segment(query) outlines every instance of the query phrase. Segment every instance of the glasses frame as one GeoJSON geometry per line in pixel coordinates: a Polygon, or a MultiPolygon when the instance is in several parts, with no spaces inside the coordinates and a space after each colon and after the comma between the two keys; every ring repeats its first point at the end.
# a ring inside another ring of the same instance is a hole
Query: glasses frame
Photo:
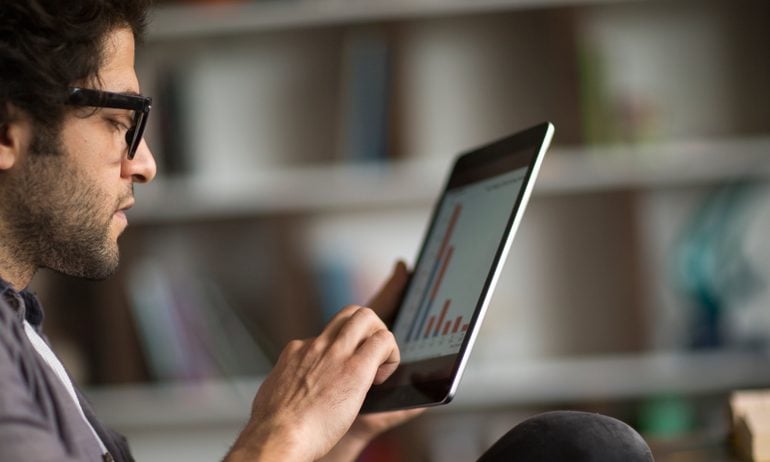
{"type": "Polygon", "coordinates": [[[125,137],[128,148],[127,158],[132,161],[142,139],[152,105],[152,97],[111,92],[86,88],[72,87],[69,91],[67,103],[75,106],[105,108],[134,110],[133,125],[127,131],[125,137]]]}

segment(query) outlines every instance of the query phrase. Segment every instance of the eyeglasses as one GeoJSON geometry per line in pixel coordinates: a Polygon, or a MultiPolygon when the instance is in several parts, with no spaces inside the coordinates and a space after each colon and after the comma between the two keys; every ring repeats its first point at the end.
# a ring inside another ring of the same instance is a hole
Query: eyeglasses
{"type": "Polygon", "coordinates": [[[67,103],[69,105],[134,110],[133,124],[127,131],[125,137],[128,148],[127,159],[132,160],[141,141],[147,123],[152,101],[150,97],[82,88],[70,88],[67,103]]]}

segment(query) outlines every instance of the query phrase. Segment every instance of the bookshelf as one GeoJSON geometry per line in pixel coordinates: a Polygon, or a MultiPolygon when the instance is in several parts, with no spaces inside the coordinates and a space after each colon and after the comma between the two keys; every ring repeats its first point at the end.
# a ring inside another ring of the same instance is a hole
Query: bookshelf
{"type": "MultiPolygon", "coordinates": [[[[558,296],[537,293],[526,298],[527,311],[544,302],[556,314],[571,291],[584,291],[577,309],[620,322],[629,341],[617,344],[619,351],[680,347],[685,314],[675,313],[686,300],[662,287],[673,284],[660,269],[687,220],[712,191],[740,182],[765,183],[770,176],[767,154],[770,150],[770,106],[765,85],[770,66],[763,66],[765,2],[744,0],[738,5],[715,1],[701,2],[564,0],[402,1],[275,1],[162,4],[155,10],[146,46],[139,53],[137,65],[145,93],[159,95],[147,137],[162,167],[155,182],[136,188],[137,206],[128,214],[133,229],[125,239],[130,253],[153,254],[155,248],[200,249],[219,245],[264,247],[254,240],[281,237],[281,249],[295,248],[291,273],[307,284],[317,271],[326,272],[331,248],[342,254],[343,273],[365,272],[365,282],[355,282],[357,297],[375,287],[393,255],[412,257],[427,213],[454,154],[545,118],[555,122],[558,132],[535,189],[533,213],[522,229],[521,258],[543,260],[551,273],[562,273],[561,258],[592,261],[597,268],[582,284],[600,292],[588,293],[563,273],[554,282],[558,296]],[[363,53],[366,63],[384,66],[386,87],[378,87],[375,105],[385,102],[388,114],[376,134],[385,136],[384,154],[372,159],[349,152],[350,107],[370,100],[353,101],[345,89],[356,80],[355,53],[363,53]],[[405,219],[404,231],[387,246],[388,234],[370,229],[373,222],[386,228],[405,219]],[[365,255],[359,266],[351,265],[349,255],[365,255]],[[601,286],[607,276],[615,282],[612,289],[601,286]],[[628,314],[607,314],[620,305],[628,314]],[[596,235],[613,236],[609,246],[596,235]],[[255,232],[232,232],[239,226],[255,232]]],[[[568,353],[566,345],[550,348],[529,337],[537,346],[523,351],[568,353]]],[[[203,266],[228,266],[214,249],[205,256],[203,266]]],[[[543,279],[518,289],[552,291],[543,279]]],[[[300,306],[310,307],[319,289],[312,286],[300,306]]],[[[226,288],[238,269],[220,271],[226,288]]],[[[596,353],[613,352],[609,339],[596,353]]],[[[248,291],[240,289],[240,303],[248,303],[248,291]]],[[[123,279],[136,262],[129,256],[123,279]]],[[[123,293],[115,303],[129,309],[123,293]]],[[[600,342],[575,352],[592,352],[600,342]]],[[[531,313],[520,316],[545,322],[531,313]]]]}
{"type": "MultiPolygon", "coordinates": [[[[770,106],[767,22],[770,6],[762,0],[717,1],[615,0],[290,0],[160,4],[136,63],[143,89],[156,103],[147,137],[162,167],[155,182],[136,187],[137,205],[128,215],[131,226],[122,241],[122,269],[110,283],[80,285],[60,310],[48,303],[53,337],[80,350],[96,409],[111,423],[146,443],[148,461],[181,457],[159,449],[170,440],[191,448],[185,460],[211,460],[222,455],[244,418],[261,377],[205,377],[196,383],[159,383],[148,369],[133,318],[127,280],[148,256],[182,270],[205,270],[274,349],[289,336],[306,337],[320,321],[321,278],[343,281],[342,299],[363,303],[398,257],[413,258],[429,210],[454,154],[548,118],[557,124],[555,144],[547,155],[529,207],[456,403],[444,411],[461,413],[577,402],[634,400],[665,392],[712,396],[734,388],[770,385],[766,371],[767,337],[753,337],[709,351],[688,351],[696,303],[676,263],[689,256],[684,243],[700,211],[711,209],[714,192],[747,183],[766,190],[770,179],[770,106]],[[386,87],[373,97],[376,104],[386,103],[388,114],[375,133],[385,138],[384,155],[374,159],[349,153],[350,107],[367,106],[345,89],[362,78],[351,63],[360,50],[378,66],[384,63],[386,87]],[[81,308],[92,333],[129,325],[119,336],[78,339],[66,333],[78,321],[64,316],[81,308]],[[492,358],[506,357],[501,368],[489,367],[492,358]],[[201,447],[188,445],[193,433],[201,447]]],[[[759,221],[699,240],[701,253],[719,261],[720,238],[735,236],[760,280],[770,274],[762,260],[766,246],[744,247],[763,225],[759,221]]],[[[745,215],[763,217],[763,196],[757,195],[745,215]]],[[[54,280],[51,291],[65,297],[72,281],[54,280]]],[[[755,308],[757,330],[767,325],[755,308]]],[[[754,303],[763,301],[760,288],[753,289],[754,303]]]]}

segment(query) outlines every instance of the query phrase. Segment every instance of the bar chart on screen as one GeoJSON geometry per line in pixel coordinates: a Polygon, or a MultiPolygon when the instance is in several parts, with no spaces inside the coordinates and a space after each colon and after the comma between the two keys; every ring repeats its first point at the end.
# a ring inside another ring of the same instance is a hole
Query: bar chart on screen
{"type": "Polygon", "coordinates": [[[394,328],[404,362],[458,353],[471,327],[473,317],[495,256],[516,196],[523,181],[523,171],[516,170],[511,172],[450,190],[446,193],[437,213],[394,328]]]}
{"type": "Polygon", "coordinates": [[[437,224],[443,228],[443,236],[433,241],[439,243],[438,248],[427,249],[432,258],[428,265],[430,271],[422,271],[415,282],[419,287],[416,299],[417,303],[413,304],[415,311],[410,324],[403,339],[409,352],[415,353],[433,351],[442,347],[452,351],[460,347],[464,336],[469,326],[466,320],[468,309],[472,310],[472,306],[459,310],[451,296],[439,297],[450,292],[442,289],[446,274],[452,265],[455,252],[453,241],[454,234],[462,215],[463,207],[462,202],[457,202],[451,207],[446,208],[452,212],[437,224]]]}

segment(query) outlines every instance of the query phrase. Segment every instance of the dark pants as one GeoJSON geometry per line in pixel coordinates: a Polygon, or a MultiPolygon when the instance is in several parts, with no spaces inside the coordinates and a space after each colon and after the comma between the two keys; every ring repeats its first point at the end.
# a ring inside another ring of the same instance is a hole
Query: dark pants
{"type": "Polygon", "coordinates": [[[649,462],[653,461],[652,453],[642,437],[628,425],[616,419],[604,415],[573,411],[556,411],[537,415],[526,420],[515,427],[496,442],[477,462],[649,462]]]}

